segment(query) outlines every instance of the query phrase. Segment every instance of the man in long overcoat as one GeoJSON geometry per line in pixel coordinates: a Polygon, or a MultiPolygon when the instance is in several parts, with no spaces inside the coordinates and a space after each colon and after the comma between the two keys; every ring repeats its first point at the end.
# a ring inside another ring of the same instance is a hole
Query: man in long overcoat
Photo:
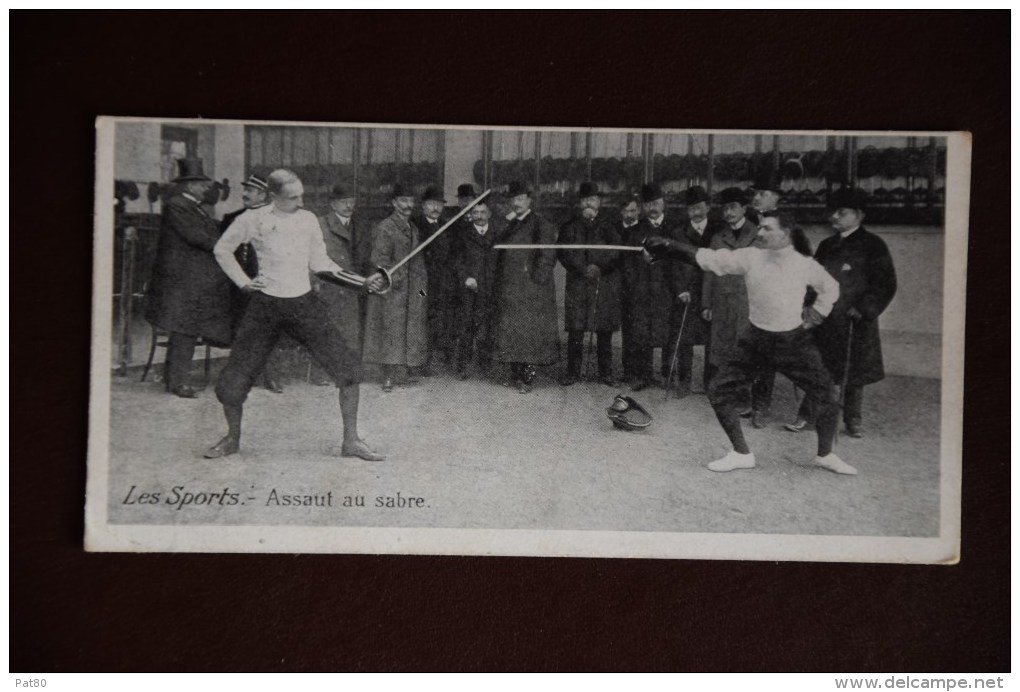
{"type": "MultiPolygon", "coordinates": [[[[512,383],[523,393],[530,392],[537,371],[535,366],[553,364],[559,360],[559,341],[555,289],[553,272],[556,261],[556,251],[552,249],[502,250],[497,259],[497,276],[495,294],[497,309],[495,340],[495,359],[510,364],[512,383]]],[[[531,210],[532,199],[530,191],[522,182],[510,183],[507,195],[510,199],[512,211],[509,224],[499,239],[499,244],[556,244],[558,232],[555,225],[531,210]]]]}
{"type": "MultiPolygon", "coordinates": [[[[455,303],[458,293],[451,249],[453,236],[449,229],[434,239],[423,252],[428,278],[427,299],[428,345],[427,367],[423,370],[425,374],[430,374],[431,364],[438,362],[450,362],[455,343],[455,303]]],[[[410,222],[419,230],[419,242],[423,242],[440,229],[444,222],[445,199],[439,186],[428,186],[424,191],[421,202],[421,213],[413,216],[410,222]]]]}
{"type": "MultiPolygon", "coordinates": [[[[328,255],[336,264],[367,277],[375,268],[370,265],[371,249],[370,229],[363,226],[355,214],[356,198],[352,190],[341,184],[335,184],[330,191],[330,212],[318,217],[328,255]]],[[[340,328],[351,349],[357,353],[361,353],[362,343],[362,324],[365,294],[334,283],[322,281],[319,290],[320,296],[328,307],[329,318],[340,328]]]]}
{"type": "MultiPolygon", "coordinates": [[[[814,258],[839,282],[840,294],[832,312],[815,333],[816,342],[834,383],[845,383],[843,417],[847,432],[853,438],[863,437],[862,418],[863,386],[884,379],[884,372],[878,319],[894,297],[897,285],[893,261],[884,240],[864,228],[865,204],[861,191],[843,188],[829,198],[829,207],[834,210],[830,218],[833,234],[820,243],[814,258]],[[845,372],[849,353],[849,373],[845,372]]],[[[804,401],[797,421],[786,428],[797,432],[814,419],[808,401],[804,401]]]]}
{"type": "MultiPolygon", "coordinates": [[[[383,365],[383,391],[390,392],[396,384],[412,384],[416,379],[409,376],[409,368],[420,368],[426,364],[428,339],[427,322],[428,278],[424,257],[419,253],[393,275],[391,288],[386,294],[372,294],[367,297],[363,353],[364,361],[383,365]]],[[[409,254],[421,241],[418,229],[410,220],[415,204],[415,196],[399,184],[394,186],[391,196],[392,214],[378,223],[372,232],[371,266],[389,268],[409,254]]]]}
{"type": "MultiPolygon", "coordinates": [[[[706,271],[703,278],[702,316],[710,325],[710,335],[707,361],[709,377],[728,360],[739,338],[748,328],[748,300],[746,286],[742,275],[718,275],[706,271]]],[[[732,187],[722,191],[721,200],[724,225],[710,240],[709,249],[727,249],[732,250],[751,246],[757,234],[758,228],[746,218],[746,195],[740,188],[732,187]]]]}
{"type": "MultiPolygon", "coordinates": [[[[605,250],[559,250],[558,256],[566,271],[564,327],[568,334],[567,355],[567,370],[559,383],[568,387],[580,379],[583,356],[584,332],[595,332],[597,339],[597,361],[600,381],[610,386],[614,385],[612,362],[612,334],[620,328],[620,252],[605,250]]],[[[579,213],[560,228],[559,243],[566,245],[620,245],[621,240],[613,222],[600,210],[601,198],[597,185],[586,181],[579,188],[579,213]]]]}
{"type": "Polygon", "coordinates": [[[482,373],[486,374],[491,367],[493,352],[493,292],[496,270],[497,251],[492,249],[498,232],[490,220],[491,212],[487,203],[483,200],[469,211],[470,220],[459,224],[450,230],[455,233],[453,246],[459,296],[457,315],[457,330],[458,334],[456,368],[458,378],[463,380],[468,378],[467,369],[477,346],[478,364],[482,373]]]}
{"type": "MultiPolygon", "coordinates": [[[[672,312],[668,361],[663,363],[663,376],[668,377],[670,368],[676,368],[676,380],[680,388],[689,390],[691,382],[694,345],[707,345],[709,335],[708,324],[702,315],[702,285],[704,281],[704,272],[695,265],[684,263],[673,263],[670,268],[671,286],[674,303],[672,312]],[[675,367],[672,362],[675,353],[676,359],[675,367]]],[[[685,191],[686,220],[675,230],[677,239],[699,248],[708,248],[714,235],[721,229],[718,221],[709,218],[710,198],[703,186],[692,186],[685,191]]]]}
{"type": "Polygon", "coordinates": [[[202,200],[214,182],[202,172],[202,161],[198,159],[183,159],[178,162],[180,175],[172,182],[179,184],[179,191],[165,203],[155,262],[148,294],[146,319],[156,327],[169,333],[165,375],[166,388],[175,395],[186,398],[194,398],[197,392],[188,382],[191,364],[198,338],[217,345],[228,345],[231,339],[230,311],[231,307],[230,282],[217,263],[212,252],[220,236],[219,226],[202,207],[202,200]]]}
{"type": "MultiPolygon", "coordinates": [[[[672,302],[668,272],[669,262],[647,263],[638,252],[627,252],[622,255],[622,311],[624,376],[629,380],[631,391],[640,391],[656,380],[653,370],[654,348],[663,347],[663,361],[668,362],[668,344],[672,302]]],[[[641,188],[641,202],[645,217],[624,232],[623,243],[640,247],[649,236],[673,237],[672,227],[676,225],[666,217],[663,191],[658,184],[650,183],[641,188]]]]}

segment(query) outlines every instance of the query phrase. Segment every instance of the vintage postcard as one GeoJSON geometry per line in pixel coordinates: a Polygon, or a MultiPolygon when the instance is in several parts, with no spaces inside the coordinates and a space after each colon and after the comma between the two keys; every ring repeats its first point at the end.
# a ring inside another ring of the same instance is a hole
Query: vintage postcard
{"type": "Polygon", "coordinates": [[[971,144],[968,133],[591,129],[102,118],[97,121],[93,334],[85,548],[92,551],[377,553],[955,563],[960,555],[964,316],[971,144]]]}

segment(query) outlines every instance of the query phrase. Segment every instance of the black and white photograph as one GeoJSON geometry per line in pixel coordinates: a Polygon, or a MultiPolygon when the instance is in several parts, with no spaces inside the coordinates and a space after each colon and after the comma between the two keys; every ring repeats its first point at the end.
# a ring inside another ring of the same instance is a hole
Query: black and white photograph
{"type": "Polygon", "coordinates": [[[97,120],[95,263],[86,548],[93,551],[302,552],[571,556],[952,563],[959,550],[963,340],[970,146],[966,133],[601,129],[105,118],[97,120]]]}

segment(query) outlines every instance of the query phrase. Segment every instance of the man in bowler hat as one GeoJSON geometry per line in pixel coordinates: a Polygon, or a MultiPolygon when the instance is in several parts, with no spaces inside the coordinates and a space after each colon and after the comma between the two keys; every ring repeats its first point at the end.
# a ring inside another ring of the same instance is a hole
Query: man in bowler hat
{"type": "MultiPolygon", "coordinates": [[[[556,249],[532,249],[528,250],[501,250],[497,260],[497,275],[495,293],[497,308],[495,339],[495,358],[510,365],[510,380],[503,383],[508,386],[514,385],[522,393],[530,393],[538,365],[549,365],[559,361],[559,340],[555,288],[553,271],[556,263],[556,249]]],[[[510,183],[506,196],[510,199],[511,212],[508,225],[498,240],[502,244],[556,244],[558,232],[554,225],[531,209],[532,201],[531,191],[520,181],[510,183]]]]}
{"type": "MultiPolygon", "coordinates": [[[[620,328],[620,275],[619,268],[620,252],[615,250],[565,250],[558,250],[559,260],[566,270],[564,325],[568,335],[567,350],[567,368],[559,384],[565,386],[573,385],[581,376],[585,332],[594,332],[597,339],[597,362],[600,381],[609,386],[615,385],[612,363],[612,333],[620,328]]],[[[578,213],[560,228],[559,243],[566,245],[619,245],[621,241],[614,224],[601,209],[601,196],[596,183],[585,182],[580,185],[578,193],[578,213]]]]}
{"type": "MultiPolygon", "coordinates": [[[[650,264],[643,261],[639,253],[627,252],[621,257],[622,271],[621,279],[623,354],[624,377],[628,380],[632,391],[640,391],[655,381],[653,366],[654,348],[663,347],[663,364],[668,368],[669,333],[672,302],[667,263],[661,262],[650,264]]],[[[672,238],[674,224],[665,214],[664,192],[657,183],[642,185],[640,197],[644,218],[623,232],[623,242],[628,245],[641,246],[647,238],[656,235],[672,238]]]]}
{"type": "Polygon", "coordinates": [[[202,208],[203,198],[213,186],[213,181],[203,173],[202,159],[183,159],[178,161],[179,175],[173,182],[177,184],[177,191],[164,205],[157,251],[147,298],[146,320],[169,334],[165,370],[165,383],[168,391],[179,397],[194,398],[197,392],[189,382],[191,364],[198,339],[202,338],[207,343],[225,346],[231,342],[231,307],[230,282],[220,269],[213,255],[213,249],[221,234],[216,221],[202,208]]]}
{"type": "MultiPolygon", "coordinates": [[[[381,365],[383,373],[383,392],[392,392],[395,386],[415,384],[419,381],[410,370],[420,370],[427,363],[428,343],[427,305],[428,299],[428,274],[423,251],[412,258],[392,279],[392,286],[388,293],[369,295],[367,299],[363,351],[365,361],[381,365]]],[[[417,226],[411,219],[417,199],[411,190],[398,183],[394,186],[390,196],[392,213],[373,227],[370,267],[391,267],[409,254],[423,239],[417,226]]]]}
{"type": "MultiPolygon", "coordinates": [[[[897,286],[893,261],[885,242],[863,226],[866,203],[864,194],[860,190],[843,188],[828,198],[832,235],[819,244],[815,258],[839,283],[840,295],[829,317],[815,332],[815,339],[834,382],[838,384],[846,383],[843,399],[843,420],[849,437],[863,437],[862,416],[863,387],[884,378],[884,372],[878,318],[893,299],[897,286]]],[[[810,399],[805,397],[796,421],[784,427],[797,433],[815,420],[810,399]]]]}
{"type": "MultiPolygon", "coordinates": [[[[451,362],[455,343],[454,324],[455,318],[454,305],[457,295],[456,278],[452,258],[452,233],[445,232],[433,240],[423,252],[428,278],[427,299],[428,343],[428,354],[426,364],[421,373],[430,376],[432,365],[437,362],[451,362]]],[[[425,241],[442,227],[445,202],[442,191],[438,186],[430,185],[424,191],[421,202],[421,212],[410,219],[419,232],[419,242],[425,241]]]]}
{"type": "Polygon", "coordinates": [[[464,380],[468,379],[468,367],[476,351],[479,369],[484,376],[490,372],[493,354],[493,294],[496,269],[497,251],[491,249],[499,232],[496,228],[487,201],[483,199],[469,211],[470,220],[449,230],[455,234],[454,245],[457,249],[453,261],[456,268],[458,289],[460,296],[457,302],[457,343],[456,372],[458,379],[464,380]]]}

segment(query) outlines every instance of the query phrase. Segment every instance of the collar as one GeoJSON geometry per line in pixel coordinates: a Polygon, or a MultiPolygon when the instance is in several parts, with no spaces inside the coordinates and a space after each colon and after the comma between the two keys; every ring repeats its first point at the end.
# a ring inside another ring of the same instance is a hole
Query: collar
{"type": "Polygon", "coordinates": [[[841,240],[845,240],[847,238],[860,228],[860,225],[852,229],[840,233],[841,240]]]}
{"type": "Polygon", "coordinates": [[[638,220],[633,222],[629,224],[625,223],[622,224],[624,229],[628,229],[638,224],[638,220]]]}
{"type": "Polygon", "coordinates": [[[650,218],[648,219],[653,228],[660,228],[665,219],[665,215],[663,215],[658,218],[658,221],[653,220],[650,218]]]}
{"type": "Polygon", "coordinates": [[[481,226],[473,224],[473,226],[478,233],[479,235],[483,235],[487,232],[488,228],[488,224],[481,226]]]}
{"type": "Polygon", "coordinates": [[[351,221],[351,217],[344,217],[334,211],[334,216],[339,220],[341,224],[348,227],[351,221]]]}
{"type": "Polygon", "coordinates": [[[740,221],[737,225],[730,225],[731,230],[738,231],[742,230],[745,225],[747,221],[746,217],[742,217],[740,221]]]}
{"type": "Polygon", "coordinates": [[[703,234],[707,228],[707,219],[698,224],[691,222],[692,228],[700,234],[703,234]]]}
{"type": "Polygon", "coordinates": [[[516,220],[521,221],[522,221],[530,215],[531,211],[531,209],[526,210],[522,215],[517,216],[516,220]]]}

